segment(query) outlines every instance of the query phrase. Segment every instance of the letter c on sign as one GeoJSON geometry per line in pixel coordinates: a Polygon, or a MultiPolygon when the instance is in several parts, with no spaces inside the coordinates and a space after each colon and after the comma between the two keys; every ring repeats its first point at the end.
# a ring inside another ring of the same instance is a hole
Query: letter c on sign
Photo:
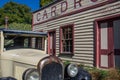
{"type": "Polygon", "coordinates": [[[98,0],[91,0],[92,2],[96,2],[98,0]]]}
{"type": "Polygon", "coordinates": [[[41,17],[40,19],[40,13],[37,13],[37,17],[36,15],[37,21],[40,21],[41,17]]]}

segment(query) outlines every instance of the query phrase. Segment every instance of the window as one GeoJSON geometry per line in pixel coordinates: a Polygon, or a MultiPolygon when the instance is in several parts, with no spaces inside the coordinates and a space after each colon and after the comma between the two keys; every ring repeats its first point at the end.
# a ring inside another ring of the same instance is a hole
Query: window
{"type": "Polygon", "coordinates": [[[30,44],[30,38],[29,37],[25,37],[15,36],[6,35],[5,40],[4,47],[8,50],[9,49],[22,48],[30,48],[31,47],[30,44]]]}
{"type": "Polygon", "coordinates": [[[36,48],[43,50],[44,50],[44,46],[45,42],[44,43],[45,39],[41,37],[42,38],[36,38],[36,45],[35,43],[36,48]]]}
{"type": "Polygon", "coordinates": [[[60,35],[61,33],[60,40],[60,44],[61,42],[60,47],[60,51],[61,53],[65,53],[68,54],[66,53],[71,54],[73,53],[73,25],[66,25],[68,26],[61,27],[60,30],[60,35]]]}

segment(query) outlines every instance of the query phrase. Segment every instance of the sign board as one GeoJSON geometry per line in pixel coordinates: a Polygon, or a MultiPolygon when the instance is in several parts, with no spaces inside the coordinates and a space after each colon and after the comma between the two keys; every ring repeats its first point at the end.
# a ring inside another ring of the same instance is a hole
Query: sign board
{"type": "Polygon", "coordinates": [[[86,8],[92,6],[105,2],[110,0],[64,0],[62,1],[57,3],[45,8],[46,9],[41,9],[40,11],[33,13],[33,25],[36,24],[40,23],[53,18],[66,14],[71,13],[71,12],[86,8]]]}

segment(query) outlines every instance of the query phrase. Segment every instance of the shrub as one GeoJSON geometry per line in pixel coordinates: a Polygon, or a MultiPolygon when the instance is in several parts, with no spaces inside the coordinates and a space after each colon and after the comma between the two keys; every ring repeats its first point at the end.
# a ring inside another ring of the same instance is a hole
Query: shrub
{"type": "Polygon", "coordinates": [[[64,61],[64,65],[66,66],[66,65],[70,64],[70,61],[66,61],[68,60],[64,61]]]}
{"type": "Polygon", "coordinates": [[[119,69],[111,68],[113,69],[109,69],[108,71],[108,75],[106,76],[105,80],[120,80],[120,74],[119,69]]]}
{"type": "Polygon", "coordinates": [[[120,80],[120,70],[118,69],[113,68],[108,70],[102,70],[94,68],[90,69],[87,69],[91,75],[92,76],[92,80],[120,80]]]}
{"type": "Polygon", "coordinates": [[[89,73],[91,74],[92,78],[92,80],[103,80],[107,74],[107,72],[103,70],[99,70],[99,69],[94,68],[90,70],[89,73]]]}

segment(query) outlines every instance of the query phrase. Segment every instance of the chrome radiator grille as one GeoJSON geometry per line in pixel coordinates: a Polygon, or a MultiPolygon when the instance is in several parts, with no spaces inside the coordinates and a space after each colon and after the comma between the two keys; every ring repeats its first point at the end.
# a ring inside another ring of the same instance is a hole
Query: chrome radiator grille
{"type": "Polygon", "coordinates": [[[53,62],[49,64],[48,64],[45,66],[44,67],[42,70],[41,80],[63,80],[63,76],[62,65],[54,62],[53,62]]]}

